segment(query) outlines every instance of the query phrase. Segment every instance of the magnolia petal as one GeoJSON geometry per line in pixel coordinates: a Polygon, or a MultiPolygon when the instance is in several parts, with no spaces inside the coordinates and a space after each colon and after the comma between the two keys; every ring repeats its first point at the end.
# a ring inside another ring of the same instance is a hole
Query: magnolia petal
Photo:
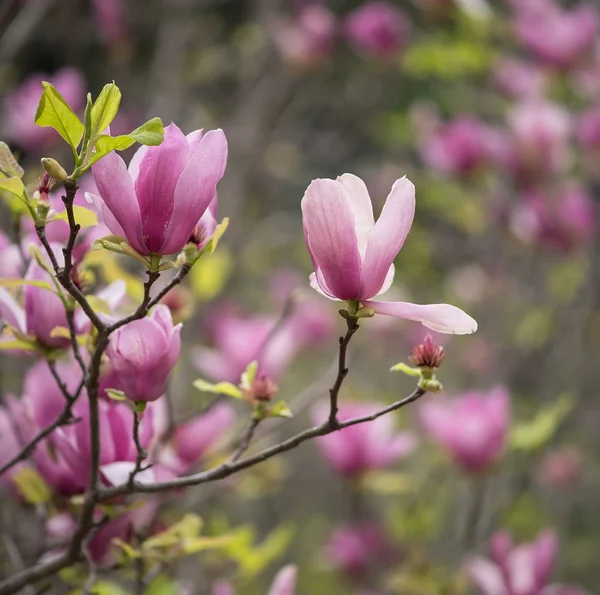
{"type": "Polygon", "coordinates": [[[297,567],[294,565],[289,565],[284,567],[277,573],[268,593],[268,595],[294,595],[297,576],[297,567]]]}
{"type": "Polygon", "coordinates": [[[108,208],[102,198],[90,192],[85,192],[85,200],[92,206],[92,210],[97,214],[98,218],[108,229],[112,234],[123,237],[126,237],[125,232],[117,220],[108,208]]]}
{"type": "Polygon", "coordinates": [[[509,595],[500,568],[485,558],[478,557],[474,557],[467,562],[465,568],[467,573],[471,580],[480,590],[483,595],[509,595]]]}
{"type": "Polygon", "coordinates": [[[24,333],[26,332],[26,319],[24,310],[7,290],[0,286],[0,318],[8,323],[20,331],[24,333]]]}
{"type": "Polygon", "coordinates": [[[197,223],[215,197],[217,184],[224,175],[228,153],[227,140],[223,131],[219,129],[210,131],[203,136],[178,181],[175,189],[173,210],[161,251],[164,254],[173,254],[181,250],[191,235],[197,223]]]}
{"type": "Polygon", "coordinates": [[[122,158],[114,151],[105,156],[92,166],[92,173],[98,189],[98,194],[106,207],[111,213],[121,229],[123,235],[134,249],[143,254],[149,253],[143,241],[140,209],[135,192],[133,181],[122,158]]]}
{"type": "Polygon", "coordinates": [[[379,218],[369,233],[368,242],[361,280],[361,297],[368,299],[378,294],[381,290],[393,261],[402,247],[412,225],[415,209],[415,189],[413,184],[404,176],[395,182],[387,199],[381,214],[379,218]]]}
{"type": "Polygon", "coordinates": [[[435,331],[450,334],[467,334],[474,333],[477,329],[477,323],[473,318],[457,307],[447,304],[436,304],[422,305],[405,302],[383,302],[367,300],[362,304],[373,308],[377,314],[412,320],[420,322],[425,326],[435,331]]]}
{"type": "Polygon", "coordinates": [[[369,233],[374,225],[374,218],[372,204],[367,187],[361,178],[349,173],[345,173],[337,179],[342,183],[346,189],[350,198],[354,210],[355,222],[355,227],[358,243],[358,247],[362,259],[364,259],[366,252],[369,233]]]}
{"type": "Polygon", "coordinates": [[[301,203],[306,241],[316,270],[320,271],[331,294],[340,299],[357,299],[360,287],[360,278],[361,262],[356,233],[354,212],[350,198],[343,184],[337,181],[326,179],[317,179],[312,182],[307,189],[301,203]]]}

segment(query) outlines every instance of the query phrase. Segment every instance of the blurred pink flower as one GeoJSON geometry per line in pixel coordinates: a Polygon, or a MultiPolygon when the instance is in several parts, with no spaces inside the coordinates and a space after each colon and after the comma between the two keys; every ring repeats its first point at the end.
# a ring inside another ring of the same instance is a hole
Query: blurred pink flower
{"type": "Polygon", "coordinates": [[[312,287],[331,299],[357,301],[372,309],[378,314],[418,321],[435,331],[456,334],[473,333],[477,328],[477,322],[457,307],[446,304],[419,305],[405,302],[383,302],[370,300],[390,289],[395,271],[393,261],[402,247],[412,225],[415,208],[415,187],[405,176],[396,181],[386,201],[378,221],[374,221],[372,202],[365,184],[360,178],[351,174],[344,174],[335,180],[329,179],[315,179],[307,189],[301,203],[305,240],[315,271],[310,278],[312,287]]]}
{"type": "MultiPolygon", "coordinates": [[[[280,569],[274,578],[267,595],[295,595],[298,568],[294,565],[287,565],[280,569]]],[[[236,590],[231,582],[227,580],[219,580],[212,584],[211,595],[236,595],[236,590]]]]}
{"type": "Polygon", "coordinates": [[[582,187],[572,184],[565,187],[556,189],[550,194],[545,195],[535,189],[523,195],[513,210],[510,221],[511,228],[517,237],[526,243],[539,243],[558,250],[567,251],[574,249],[587,243],[596,231],[597,225],[597,211],[592,197],[582,187]]]}
{"type": "Polygon", "coordinates": [[[509,534],[505,532],[496,533],[490,542],[490,559],[479,557],[472,557],[465,565],[468,576],[482,595],[584,595],[583,591],[576,587],[563,585],[548,585],[551,573],[556,561],[558,545],[556,534],[549,529],[539,534],[535,541],[514,546],[509,534]]]}
{"type": "Polygon", "coordinates": [[[159,458],[164,465],[172,469],[179,474],[188,470],[197,464],[234,428],[236,419],[234,407],[227,403],[218,403],[207,412],[199,414],[188,421],[176,427],[169,445],[165,448],[161,448],[159,458]]]}
{"type": "Polygon", "coordinates": [[[537,472],[537,477],[540,484],[549,488],[562,487],[569,487],[576,483],[581,476],[583,468],[582,453],[577,447],[572,446],[558,449],[546,453],[539,465],[537,472]]]}
{"type": "Polygon", "coordinates": [[[521,6],[515,2],[515,31],[521,43],[543,61],[554,66],[566,68],[571,66],[590,50],[597,36],[599,22],[596,8],[588,4],[582,4],[569,10],[563,10],[551,0],[525,3],[521,6]]]}
{"type": "Polygon", "coordinates": [[[21,276],[23,271],[23,261],[19,247],[19,246],[11,242],[6,234],[0,230],[0,277],[4,278],[8,277],[17,278],[21,276]]]}
{"type": "Polygon", "coordinates": [[[127,32],[126,27],[124,10],[125,6],[125,0],[93,0],[92,4],[95,20],[100,34],[105,42],[111,45],[120,43],[125,39],[127,32]]]}
{"type": "Polygon", "coordinates": [[[93,166],[92,170],[99,194],[86,193],[86,199],[93,205],[100,219],[113,234],[125,237],[130,245],[141,254],[153,254],[170,255],[179,252],[190,240],[198,223],[215,197],[217,184],[224,174],[227,158],[227,141],[222,130],[212,130],[205,134],[200,129],[186,136],[174,123],[165,128],[165,139],[161,145],[150,147],[142,146],[133,157],[128,170],[123,160],[116,152],[109,153],[93,166]]]}
{"type": "Polygon", "coordinates": [[[293,63],[303,66],[310,66],[320,63],[329,56],[334,46],[335,38],[337,34],[337,22],[334,14],[324,6],[320,4],[310,4],[302,8],[295,19],[288,18],[274,20],[271,26],[273,40],[283,57],[293,63]]]}
{"type": "Polygon", "coordinates": [[[543,174],[563,170],[567,164],[568,156],[568,144],[572,131],[572,121],[569,113],[562,107],[540,98],[527,98],[514,105],[508,116],[508,125],[514,139],[514,153],[513,157],[514,165],[517,175],[521,172],[539,171],[543,174]]]}
{"type": "Polygon", "coordinates": [[[383,563],[392,561],[394,557],[393,549],[379,527],[371,523],[363,523],[354,525],[344,524],[339,526],[331,535],[324,548],[324,554],[329,564],[353,578],[359,578],[367,573],[370,567],[374,565],[380,567],[383,563]]]}
{"type": "Polygon", "coordinates": [[[284,324],[272,335],[278,318],[260,315],[244,316],[231,307],[223,307],[210,317],[208,330],[214,347],[204,347],[196,348],[193,353],[194,364],[208,377],[215,380],[239,381],[240,376],[248,364],[256,359],[259,363],[259,371],[274,379],[281,375],[293,360],[298,351],[300,344],[295,334],[295,327],[289,324],[284,324]]]}
{"type": "Polygon", "coordinates": [[[484,471],[501,457],[505,450],[510,421],[509,402],[509,395],[504,387],[496,387],[487,393],[476,391],[467,392],[460,397],[452,400],[444,398],[431,399],[423,402],[419,410],[421,423],[429,436],[443,447],[458,465],[465,471],[472,473],[479,473],[484,471]]]}
{"type": "MultiPolygon", "coordinates": [[[[399,432],[394,429],[394,420],[392,415],[384,415],[372,421],[354,425],[316,439],[317,446],[334,470],[344,476],[351,477],[370,471],[386,467],[410,455],[417,448],[417,440],[414,434],[407,431],[399,432]]],[[[372,414],[385,406],[377,403],[346,402],[340,405],[338,419],[342,421],[372,414]]],[[[315,424],[320,424],[326,420],[329,412],[329,405],[322,404],[315,407],[312,416],[315,424]]]]}
{"type": "Polygon", "coordinates": [[[166,305],[158,304],[148,317],[131,322],[121,327],[111,335],[109,345],[106,351],[119,386],[131,401],[152,401],[161,397],[164,392],[169,374],[178,361],[181,345],[180,333],[182,324],[173,325],[170,310],[166,305]]]}
{"type": "Polygon", "coordinates": [[[410,26],[408,19],[404,13],[391,3],[383,1],[375,1],[364,3],[347,17],[345,28],[347,37],[351,45],[359,51],[375,57],[382,58],[393,56],[399,52],[406,44],[410,26]]]}
{"type": "Polygon", "coordinates": [[[577,125],[577,137],[581,146],[585,149],[597,153],[600,149],[600,105],[596,105],[580,115],[577,125]]]}
{"type": "Polygon", "coordinates": [[[7,136],[25,150],[40,154],[49,143],[58,141],[60,137],[56,131],[48,127],[40,127],[34,124],[35,115],[42,92],[42,81],[47,81],[54,85],[59,92],[76,113],[83,108],[85,101],[85,82],[80,72],[73,68],[64,68],[52,75],[37,73],[31,75],[17,88],[6,95],[4,102],[4,120],[7,136]]]}
{"type": "Polygon", "coordinates": [[[541,69],[532,64],[515,59],[507,58],[503,58],[495,65],[494,72],[494,78],[497,85],[507,96],[518,99],[541,96],[547,83],[547,74],[541,69]]]}
{"type": "Polygon", "coordinates": [[[432,168],[442,173],[454,175],[465,175],[477,170],[488,163],[492,154],[494,138],[491,129],[471,116],[460,116],[435,130],[422,144],[420,150],[424,161],[432,168]]]}

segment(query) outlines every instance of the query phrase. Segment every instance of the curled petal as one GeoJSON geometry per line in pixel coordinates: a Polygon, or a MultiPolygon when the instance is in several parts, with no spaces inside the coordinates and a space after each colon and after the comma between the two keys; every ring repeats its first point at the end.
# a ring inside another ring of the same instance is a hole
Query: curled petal
{"type": "Polygon", "coordinates": [[[395,182],[389,195],[379,218],[369,233],[361,280],[361,297],[368,299],[378,294],[381,290],[393,261],[402,247],[412,225],[415,209],[415,186],[404,176],[395,182]]]}
{"type": "Polygon", "coordinates": [[[404,302],[382,302],[369,300],[363,302],[365,306],[371,307],[379,314],[412,320],[420,322],[425,326],[435,331],[450,334],[469,334],[477,331],[477,323],[473,318],[457,307],[446,304],[437,304],[421,305],[404,302]]]}
{"type": "Polygon", "coordinates": [[[361,262],[355,226],[354,210],[349,195],[342,183],[333,180],[319,179],[311,183],[302,200],[302,210],[305,235],[314,265],[322,274],[324,280],[332,295],[340,299],[357,299],[360,287],[361,262]]]}

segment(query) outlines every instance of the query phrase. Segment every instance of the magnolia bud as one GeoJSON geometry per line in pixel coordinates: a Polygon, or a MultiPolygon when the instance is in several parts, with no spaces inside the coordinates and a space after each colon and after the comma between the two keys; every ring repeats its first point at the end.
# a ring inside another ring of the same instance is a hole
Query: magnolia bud
{"type": "Polygon", "coordinates": [[[436,344],[430,334],[427,334],[423,341],[423,343],[415,346],[409,358],[414,365],[418,367],[425,367],[434,369],[439,367],[443,362],[445,356],[443,347],[436,344]]]}
{"type": "Polygon", "coordinates": [[[41,162],[43,166],[46,171],[50,176],[58,181],[63,182],[67,179],[68,175],[64,169],[55,159],[51,158],[42,158],[41,162]]]}

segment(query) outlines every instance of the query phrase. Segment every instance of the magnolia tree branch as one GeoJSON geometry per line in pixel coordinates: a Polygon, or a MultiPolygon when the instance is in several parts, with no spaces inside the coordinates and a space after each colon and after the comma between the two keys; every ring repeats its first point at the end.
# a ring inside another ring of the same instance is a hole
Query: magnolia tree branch
{"type": "Polygon", "coordinates": [[[339,423],[337,419],[338,407],[338,396],[343,382],[349,371],[346,365],[346,356],[348,344],[359,327],[356,317],[349,317],[346,319],[347,325],[347,331],[345,336],[339,338],[339,348],[338,373],[334,384],[330,391],[330,410],[328,424],[333,428],[339,427],[339,423]]]}
{"type": "Polygon", "coordinates": [[[244,453],[248,450],[256,429],[261,421],[259,418],[252,418],[242,438],[238,447],[234,453],[233,453],[228,462],[230,463],[234,463],[239,460],[244,453]]]}

